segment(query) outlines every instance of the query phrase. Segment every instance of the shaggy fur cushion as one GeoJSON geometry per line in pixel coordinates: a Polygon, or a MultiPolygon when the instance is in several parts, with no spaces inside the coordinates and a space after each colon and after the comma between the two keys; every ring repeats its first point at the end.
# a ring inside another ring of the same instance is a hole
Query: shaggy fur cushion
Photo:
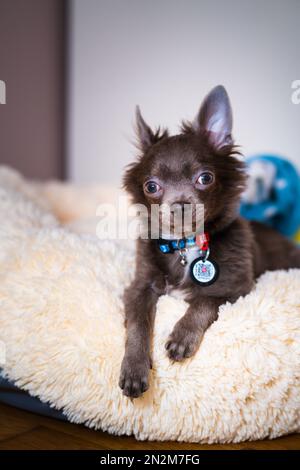
{"type": "Polygon", "coordinates": [[[171,364],[165,353],[164,344],[174,324],[187,309],[184,301],[171,296],[162,296],[158,303],[153,346],[153,365],[150,388],[143,397],[132,401],[123,396],[118,386],[119,371],[124,349],[125,334],[122,295],[124,287],[132,278],[134,270],[134,245],[111,241],[101,242],[92,234],[78,234],[62,225],[51,211],[53,207],[67,219],[68,206],[79,216],[79,203],[84,210],[94,207],[106,193],[101,190],[87,193],[95,199],[89,204],[82,188],[77,192],[74,188],[53,183],[45,186],[31,184],[5,168],[0,171],[0,211],[1,215],[0,238],[0,338],[2,342],[2,365],[5,375],[23,389],[62,410],[71,421],[118,434],[134,434],[138,439],[173,440],[197,442],[233,442],[279,436],[291,432],[300,431],[300,390],[299,384],[300,362],[300,271],[265,273],[248,296],[239,299],[234,305],[228,304],[221,307],[218,321],[209,328],[196,356],[181,364],[171,364]]]}

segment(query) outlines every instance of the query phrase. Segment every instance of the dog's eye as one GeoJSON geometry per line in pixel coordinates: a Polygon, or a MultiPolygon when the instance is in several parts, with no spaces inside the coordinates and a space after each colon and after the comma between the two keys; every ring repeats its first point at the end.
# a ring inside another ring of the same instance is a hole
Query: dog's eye
{"type": "Polygon", "coordinates": [[[201,186],[207,186],[213,183],[214,179],[214,175],[210,172],[204,172],[202,173],[201,173],[197,181],[201,186]]]}
{"type": "Polygon", "coordinates": [[[159,185],[159,184],[154,181],[149,181],[144,184],[145,193],[146,192],[152,194],[156,193],[161,189],[159,185]]]}

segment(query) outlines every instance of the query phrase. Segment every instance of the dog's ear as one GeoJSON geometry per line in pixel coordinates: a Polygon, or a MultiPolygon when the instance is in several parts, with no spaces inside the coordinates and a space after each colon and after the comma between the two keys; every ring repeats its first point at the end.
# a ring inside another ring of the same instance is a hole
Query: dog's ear
{"type": "Polygon", "coordinates": [[[141,112],[139,106],[136,106],[136,131],[138,140],[138,144],[142,151],[146,151],[154,142],[154,134],[150,127],[147,125],[141,114],[141,112]]]}
{"type": "Polygon", "coordinates": [[[232,131],[232,111],[230,101],[227,92],[223,86],[219,85],[211,90],[211,92],[207,95],[203,101],[198,114],[193,123],[193,127],[196,132],[200,132],[204,131],[206,133],[211,144],[216,150],[219,150],[226,146],[233,146],[232,131]]]}
{"type": "Polygon", "coordinates": [[[138,147],[144,152],[151,146],[164,138],[168,137],[168,133],[167,129],[161,129],[159,126],[154,133],[151,128],[147,125],[142,116],[140,110],[139,106],[136,106],[136,130],[138,141],[138,147]]]}

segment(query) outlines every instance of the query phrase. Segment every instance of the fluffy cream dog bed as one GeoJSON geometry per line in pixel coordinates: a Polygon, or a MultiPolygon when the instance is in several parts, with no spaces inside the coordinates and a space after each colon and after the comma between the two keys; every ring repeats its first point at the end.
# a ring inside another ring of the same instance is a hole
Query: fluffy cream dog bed
{"type": "Polygon", "coordinates": [[[154,367],[151,373],[151,388],[142,398],[132,401],[123,396],[118,386],[119,371],[124,349],[124,336],[122,294],[124,287],[132,277],[134,266],[134,246],[111,241],[101,242],[92,234],[78,234],[60,224],[52,211],[67,222],[83,214],[86,220],[100,201],[111,196],[109,190],[95,188],[87,192],[60,184],[32,185],[14,172],[3,167],[0,172],[0,209],[1,217],[0,240],[0,338],[6,351],[6,361],[2,366],[7,377],[31,394],[63,411],[72,421],[118,434],[134,434],[138,439],[191,441],[196,442],[236,442],[249,439],[273,438],[291,432],[300,431],[300,341],[300,271],[266,273],[251,294],[232,305],[224,305],[220,310],[219,320],[210,327],[196,356],[182,364],[171,364],[165,353],[164,344],[172,327],[185,310],[184,301],[168,296],[161,297],[158,305],[153,348],[154,367]]]}

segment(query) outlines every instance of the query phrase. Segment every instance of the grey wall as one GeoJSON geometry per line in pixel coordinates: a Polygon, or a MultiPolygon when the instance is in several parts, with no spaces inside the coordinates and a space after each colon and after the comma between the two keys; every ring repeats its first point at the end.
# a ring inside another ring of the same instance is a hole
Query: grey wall
{"type": "Polygon", "coordinates": [[[279,152],[299,164],[300,158],[299,128],[300,124],[300,105],[291,104],[291,82],[300,78],[300,0],[293,0],[72,0],[71,61],[70,69],[69,148],[68,173],[73,181],[87,181],[118,182],[124,165],[132,159],[135,152],[131,144],[134,106],[139,103],[146,119],[152,125],[163,124],[175,131],[181,118],[193,118],[204,94],[215,85],[221,83],[227,87],[232,99],[235,119],[235,136],[246,155],[258,152],[279,152]]]}
{"type": "Polygon", "coordinates": [[[64,60],[65,38],[65,0],[0,0],[0,79],[6,83],[6,104],[0,104],[0,163],[4,163],[14,167],[28,177],[43,178],[59,178],[63,176],[64,170],[64,60]]]}

